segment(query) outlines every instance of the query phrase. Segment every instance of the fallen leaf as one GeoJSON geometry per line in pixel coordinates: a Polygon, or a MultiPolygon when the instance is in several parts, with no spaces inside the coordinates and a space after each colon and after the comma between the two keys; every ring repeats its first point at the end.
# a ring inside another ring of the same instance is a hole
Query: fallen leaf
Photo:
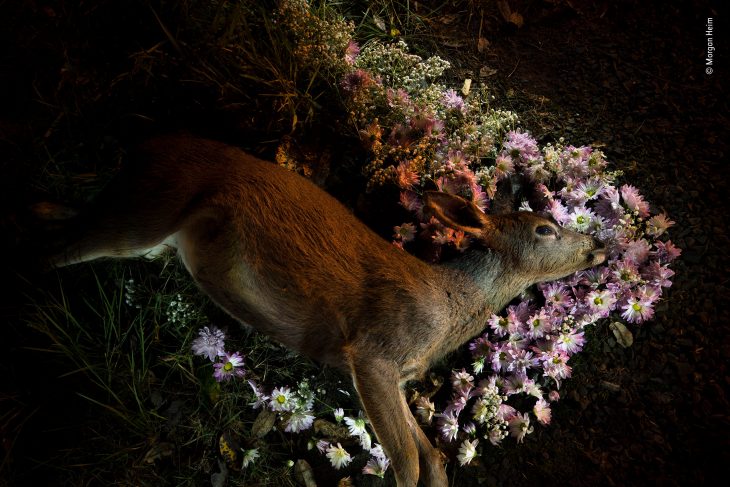
{"type": "Polygon", "coordinates": [[[479,74],[480,78],[485,78],[490,77],[497,73],[497,70],[493,68],[486,66],[481,66],[479,74]]]}
{"type": "Polygon", "coordinates": [[[228,432],[224,432],[219,438],[219,452],[227,464],[234,468],[238,463],[238,453],[240,450],[240,446],[236,440],[228,432]]]}
{"type": "Polygon", "coordinates": [[[272,430],[276,420],[276,413],[265,409],[263,409],[256,418],[252,427],[252,435],[256,438],[263,438],[268,432],[272,430]]]}
{"type": "Polygon", "coordinates": [[[610,324],[609,327],[612,331],[617,341],[622,347],[627,348],[633,345],[633,336],[630,330],[628,330],[624,324],[620,322],[616,321],[610,324]]]}
{"type": "Polygon", "coordinates": [[[373,20],[375,24],[378,28],[384,32],[386,32],[386,28],[385,23],[379,16],[373,15],[373,20]]]}
{"type": "Polygon", "coordinates": [[[295,477],[299,484],[305,487],[317,487],[312,468],[305,460],[301,459],[296,461],[294,468],[295,477]]]}
{"type": "Polygon", "coordinates": [[[143,461],[148,464],[152,464],[157,460],[165,456],[169,456],[173,454],[174,449],[172,444],[164,442],[153,445],[147,453],[146,453],[143,461]]]}
{"type": "Polygon", "coordinates": [[[339,441],[341,441],[351,436],[347,427],[335,424],[323,419],[316,419],[313,424],[314,433],[339,441]]]}

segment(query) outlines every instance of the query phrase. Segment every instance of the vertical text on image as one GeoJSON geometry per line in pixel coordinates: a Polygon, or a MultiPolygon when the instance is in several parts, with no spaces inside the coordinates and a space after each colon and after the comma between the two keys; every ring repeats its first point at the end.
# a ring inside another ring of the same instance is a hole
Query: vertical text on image
{"type": "Polygon", "coordinates": [[[707,41],[707,49],[705,63],[706,67],[704,72],[709,75],[713,73],[713,69],[714,53],[715,49],[713,39],[713,29],[714,31],[713,18],[708,16],[707,20],[705,33],[707,41]]]}

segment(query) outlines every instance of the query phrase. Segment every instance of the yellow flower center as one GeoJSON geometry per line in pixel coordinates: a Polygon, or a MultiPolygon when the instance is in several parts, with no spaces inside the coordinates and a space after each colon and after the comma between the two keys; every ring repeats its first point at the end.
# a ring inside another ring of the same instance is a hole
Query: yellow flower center
{"type": "Polygon", "coordinates": [[[637,311],[641,311],[642,307],[640,304],[636,303],[635,302],[632,306],[633,310],[639,312],[637,311]]]}
{"type": "Polygon", "coordinates": [[[224,366],[223,368],[225,372],[230,372],[233,368],[233,366],[231,362],[227,362],[224,366]]]}
{"type": "Polygon", "coordinates": [[[276,399],[276,401],[280,404],[284,404],[286,401],[286,397],[283,395],[278,395],[276,399]]]}
{"type": "Polygon", "coordinates": [[[596,297],[594,300],[594,304],[596,305],[600,305],[603,304],[603,300],[599,297],[596,297]]]}

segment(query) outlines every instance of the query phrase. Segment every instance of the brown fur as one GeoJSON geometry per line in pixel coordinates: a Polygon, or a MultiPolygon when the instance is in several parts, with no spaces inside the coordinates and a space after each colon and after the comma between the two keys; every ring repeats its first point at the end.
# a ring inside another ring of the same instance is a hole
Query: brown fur
{"type": "Polygon", "coordinates": [[[67,223],[75,238],[64,251],[52,258],[52,266],[62,266],[97,258],[137,256],[164,241],[174,243],[184,263],[201,288],[227,312],[296,351],[350,372],[374,431],[392,462],[398,486],[415,486],[420,479],[426,486],[445,486],[447,482],[440,453],[433,448],[408,409],[401,387],[406,380],[421,377],[433,362],[482,331],[486,319],[532,283],[558,278],[602,261],[605,257],[592,238],[562,229],[547,220],[528,213],[487,216],[467,200],[441,193],[429,193],[426,206],[446,225],[468,232],[477,244],[450,265],[430,266],[389,244],[356,219],[345,207],[306,179],[221,143],[189,137],[164,137],[147,142],[136,161],[105,191],[91,209],[67,223]],[[554,229],[553,236],[538,236],[534,228],[547,225],[554,229]]]}

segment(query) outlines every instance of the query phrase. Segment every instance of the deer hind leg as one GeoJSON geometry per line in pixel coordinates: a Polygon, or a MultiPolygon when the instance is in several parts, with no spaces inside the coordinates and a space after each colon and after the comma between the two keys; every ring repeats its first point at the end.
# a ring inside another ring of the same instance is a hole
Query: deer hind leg
{"type": "Polygon", "coordinates": [[[355,385],[373,429],[384,450],[390,459],[398,486],[403,487],[416,486],[420,478],[427,487],[447,487],[447,480],[439,454],[432,446],[416,422],[410,411],[400,386],[400,371],[394,362],[384,359],[370,356],[360,357],[350,355],[350,366],[355,385]]]}
{"type": "Polygon", "coordinates": [[[184,198],[176,199],[162,196],[152,191],[145,191],[128,182],[123,178],[104,191],[99,198],[76,216],[65,221],[61,230],[59,240],[49,254],[48,263],[50,267],[60,267],[104,257],[127,257],[152,256],[159,253],[165,245],[175,247],[175,234],[184,202],[184,198]]]}

